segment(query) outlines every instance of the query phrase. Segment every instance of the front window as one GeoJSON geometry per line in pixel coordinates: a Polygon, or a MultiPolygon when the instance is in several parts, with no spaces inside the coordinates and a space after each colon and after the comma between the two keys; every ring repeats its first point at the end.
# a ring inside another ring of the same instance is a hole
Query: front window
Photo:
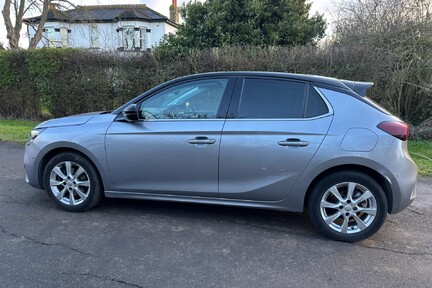
{"type": "Polygon", "coordinates": [[[228,79],[212,79],[210,80],[201,80],[178,85],[163,91],[143,101],[140,107],[140,117],[144,119],[212,119],[217,118],[219,107],[227,85],[228,79]]]}

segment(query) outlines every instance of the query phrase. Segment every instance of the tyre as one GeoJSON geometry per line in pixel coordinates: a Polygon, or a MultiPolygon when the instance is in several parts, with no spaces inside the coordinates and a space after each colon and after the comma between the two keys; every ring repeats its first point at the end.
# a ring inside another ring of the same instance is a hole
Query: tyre
{"type": "Polygon", "coordinates": [[[372,178],[366,174],[354,171],[339,172],[328,176],[317,183],[311,192],[308,203],[310,219],[317,230],[327,237],[338,241],[353,242],[362,240],[369,237],[378,231],[384,222],[387,215],[388,206],[386,196],[381,186],[372,178]]]}
{"type": "Polygon", "coordinates": [[[79,154],[71,152],[66,152],[54,156],[47,164],[44,171],[43,178],[44,186],[46,191],[58,206],[67,211],[74,212],[80,212],[90,209],[98,204],[102,198],[103,191],[100,177],[94,165],[84,157],[79,154]]]}

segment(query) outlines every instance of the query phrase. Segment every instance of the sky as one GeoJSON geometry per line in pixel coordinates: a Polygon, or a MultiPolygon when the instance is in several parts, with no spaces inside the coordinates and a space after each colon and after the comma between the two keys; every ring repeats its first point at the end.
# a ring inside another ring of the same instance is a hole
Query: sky
{"type": "MultiPolygon", "coordinates": [[[[152,9],[164,15],[169,16],[169,7],[173,0],[71,0],[74,4],[79,5],[89,5],[124,4],[145,4],[152,9]]],[[[328,20],[331,17],[329,12],[332,5],[332,3],[336,0],[315,0],[310,2],[312,3],[311,14],[317,12],[324,15],[328,20]]],[[[6,32],[2,15],[0,15],[0,40],[3,44],[7,44],[6,32]]],[[[23,29],[20,43],[22,47],[28,46],[28,39],[25,37],[26,27],[25,24],[23,29]]],[[[179,6],[184,2],[187,2],[187,0],[178,0],[177,2],[179,6]]],[[[1,10],[3,10],[4,0],[0,0],[0,4],[1,10]]],[[[34,15],[29,15],[26,17],[32,16],[36,16],[34,15]]]]}

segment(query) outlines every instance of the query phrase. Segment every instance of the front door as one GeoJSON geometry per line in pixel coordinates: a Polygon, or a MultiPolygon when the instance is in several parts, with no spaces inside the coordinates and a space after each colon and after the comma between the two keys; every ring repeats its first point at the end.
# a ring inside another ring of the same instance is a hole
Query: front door
{"type": "Polygon", "coordinates": [[[222,128],[225,121],[221,103],[223,98],[232,95],[227,87],[232,87],[231,83],[235,79],[205,79],[182,83],[155,94],[139,103],[140,120],[132,123],[121,121],[116,121],[109,127],[106,137],[106,155],[114,191],[127,192],[217,197],[218,185],[218,159],[222,128]]]}

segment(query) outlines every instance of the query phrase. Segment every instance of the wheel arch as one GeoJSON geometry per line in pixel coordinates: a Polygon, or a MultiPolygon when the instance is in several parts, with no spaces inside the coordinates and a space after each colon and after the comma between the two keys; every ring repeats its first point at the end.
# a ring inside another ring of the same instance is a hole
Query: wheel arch
{"type": "Polygon", "coordinates": [[[95,168],[101,181],[103,191],[104,191],[105,183],[104,178],[100,170],[103,169],[100,164],[92,154],[88,151],[85,152],[78,148],[79,147],[74,147],[66,145],[67,146],[56,147],[52,147],[52,149],[47,149],[47,153],[46,151],[39,162],[38,171],[38,181],[42,189],[45,189],[43,182],[43,176],[45,168],[49,161],[54,157],[62,153],[70,152],[78,154],[83,157],[91,163],[95,168]],[[88,155],[92,155],[92,157],[88,155]]]}
{"type": "Polygon", "coordinates": [[[391,187],[389,181],[382,174],[375,170],[369,167],[361,165],[355,164],[345,164],[343,165],[335,166],[327,169],[316,176],[311,182],[308,186],[305,196],[304,203],[304,209],[306,209],[309,201],[309,199],[312,193],[313,187],[315,187],[317,183],[327,176],[338,172],[345,171],[353,171],[363,173],[373,178],[383,189],[387,199],[388,209],[388,214],[392,210],[393,204],[393,199],[391,187]]]}

